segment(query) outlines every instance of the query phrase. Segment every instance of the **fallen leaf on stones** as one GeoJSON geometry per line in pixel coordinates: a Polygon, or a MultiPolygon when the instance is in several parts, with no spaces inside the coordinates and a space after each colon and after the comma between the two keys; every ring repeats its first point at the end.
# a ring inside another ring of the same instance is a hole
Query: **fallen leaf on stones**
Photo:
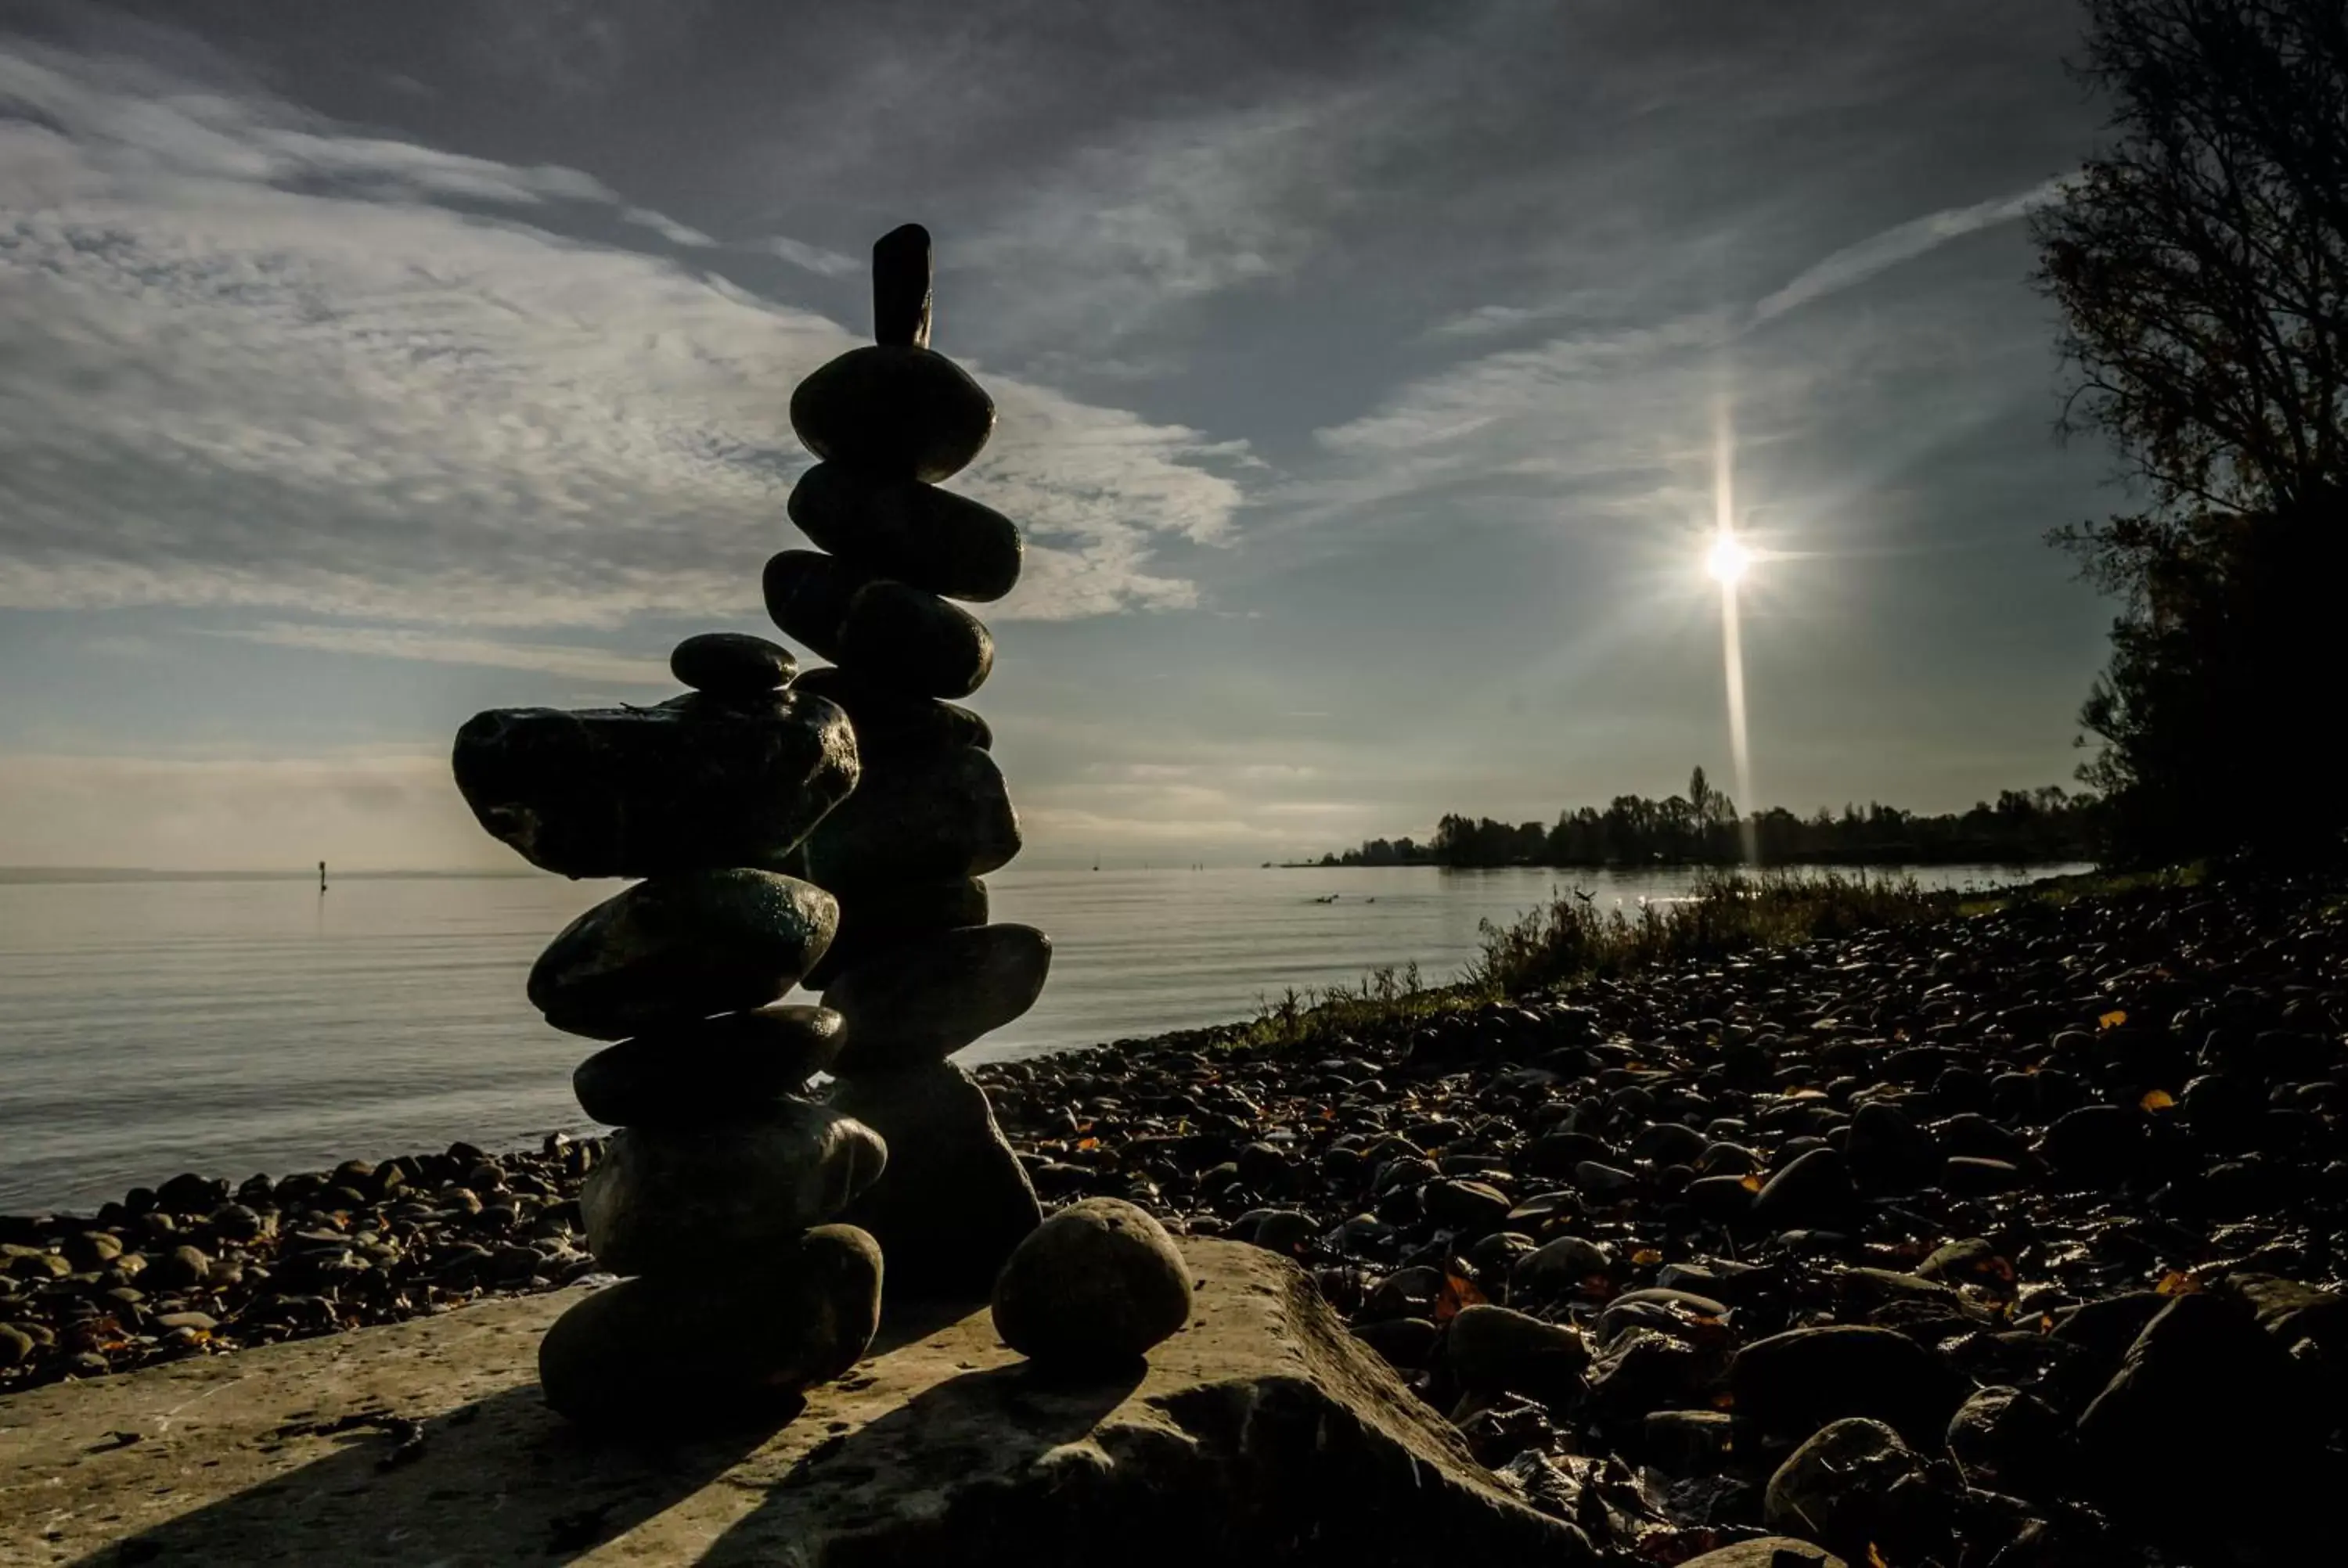
{"type": "Polygon", "coordinates": [[[1757,1173],[1748,1173],[1742,1178],[1740,1184],[1748,1191],[1758,1194],[1764,1184],[1764,1179],[1757,1173]]]}
{"type": "Polygon", "coordinates": [[[2147,1112],[2155,1112],[2172,1108],[2176,1103],[2174,1097],[2165,1090],[2156,1088],[2146,1092],[2140,1102],[2141,1108],[2147,1112]]]}
{"type": "Polygon", "coordinates": [[[1466,1307],[1486,1303],[1487,1298],[1473,1282],[1459,1275],[1447,1273],[1444,1286],[1434,1307],[1434,1319],[1438,1323],[1447,1322],[1466,1307]]]}
{"type": "Polygon", "coordinates": [[[2127,1021],[2128,1014],[2123,1009],[2113,1009],[2099,1016],[2098,1021],[2099,1029],[2109,1030],[2124,1025],[2127,1021]]]}
{"type": "Polygon", "coordinates": [[[2154,1287],[2157,1294],[2170,1296],[2199,1293],[2201,1286],[2184,1272],[2172,1270],[2165,1275],[2154,1287]]]}
{"type": "Polygon", "coordinates": [[[1663,1255],[1659,1250],[1653,1248],[1640,1248],[1632,1254],[1631,1261],[1637,1266],[1652,1266],[1663,1263],[1663,1255]]]}

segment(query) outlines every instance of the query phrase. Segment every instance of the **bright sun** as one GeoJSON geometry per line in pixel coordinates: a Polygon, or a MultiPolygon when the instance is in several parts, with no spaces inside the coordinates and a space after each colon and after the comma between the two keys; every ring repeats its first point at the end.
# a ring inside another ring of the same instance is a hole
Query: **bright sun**
{"type": "Polygon", "coordinates": [[[1734,585],[1741,579],[1754,560],[1752,552],[1732,534],[1724,532],[1718,536],[1706,555],[1705,567],[1710,576],[1724,585],[1734,585]]]}

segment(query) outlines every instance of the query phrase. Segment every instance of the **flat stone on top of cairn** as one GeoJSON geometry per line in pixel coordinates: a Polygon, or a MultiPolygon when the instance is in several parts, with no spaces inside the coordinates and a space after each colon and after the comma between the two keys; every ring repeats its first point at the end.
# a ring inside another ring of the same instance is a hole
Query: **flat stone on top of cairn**
{"type": "Polygon", "coordinates": [[[927,231],[908,224],[874,246],[875,345],[850,351],[811,374],[793,395],[790,416],[801,441],[823,461],[801,477],[789,500],[790,517],[821,550],[784,550],[768,562],[762,587],[776,625],[836,667],[808,671],[804,688],[837,700],[858,727],[863,771],[856,792],[809,835],[792,864],[839,901],[841,944],[815,971],[846,1028],[830,1103],[879,1132],[892,1149],[890,1168],[845,1213],[878,1236],[901,1293],[983,1298],[1010,1252],[1040,1221],[1040,1207],[979,1086],[945,1058],[1031,1008],[1048,973],[1050,942],[1032,927],[988,926],[983,877],[1018,853],[1021,832],[982,719],[947,701],[973,693],[991,672],[995,648],[986,627],[952,600],[987,601],[1009,592],[1020,575],[1025,548],[1014,524],[977,502],[932,487],[975,457],[994,425],[993,401],[953,364],[930,349],[930,248],[927,231]]]}

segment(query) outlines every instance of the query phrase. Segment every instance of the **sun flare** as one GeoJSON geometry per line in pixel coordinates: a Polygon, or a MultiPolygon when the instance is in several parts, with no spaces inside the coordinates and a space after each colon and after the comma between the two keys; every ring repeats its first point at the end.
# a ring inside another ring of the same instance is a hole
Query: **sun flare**
{"type": "Polygon", "coordinates": [[[1754,559],[1751,550],[1732,534],[1724,531],[1715,538],[1705,558],[1705,569],[1711,577],[1724,585],[1734,585],[1742,579],[1751,565],[1754,559]]]}

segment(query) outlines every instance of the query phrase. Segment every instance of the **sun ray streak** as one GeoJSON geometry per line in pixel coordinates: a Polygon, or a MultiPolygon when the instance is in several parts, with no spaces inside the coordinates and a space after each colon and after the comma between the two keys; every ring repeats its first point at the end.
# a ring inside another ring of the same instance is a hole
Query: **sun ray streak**
{"type": "Polygon", "coordinates": [[[1715,409],[1715,489],[1716,538],[1708,562],[1720,585],[1725,701],[1740,817],[1742,857],[1750,864],[1756,857],[1755,815],[1758,809],[1753,788],[1743,665],[1738,597],[1739,579],[1751,556],[1736,538],[1734,486],[1735,432],[1727,399],[1724,395],[1715,409]]]}

